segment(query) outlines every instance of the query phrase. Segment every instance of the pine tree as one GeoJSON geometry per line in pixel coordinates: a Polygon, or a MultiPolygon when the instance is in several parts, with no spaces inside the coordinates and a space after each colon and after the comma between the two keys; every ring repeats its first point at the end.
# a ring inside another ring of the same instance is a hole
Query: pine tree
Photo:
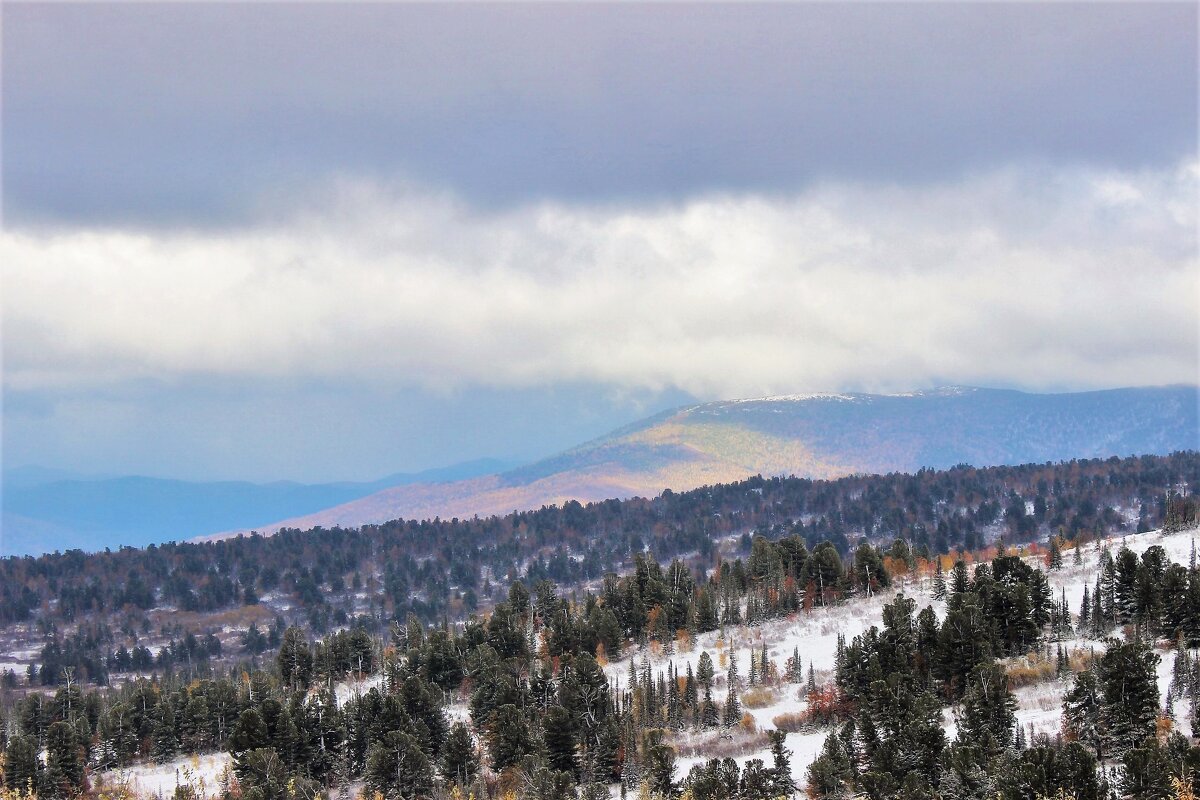
{"type": "Polygon", "coordinates": [[[159,706],[159,712],[155,727],[152,755],[156,761],[162,762],[171,760],[177,752],[178,741],[172,704],[168,698],[164,697],[159,706]]]}
{"type": "Polygon", "coordinates": [[[675,769],[675,751],[671,746],[664,743],[657,732],[647,732],[643,748],[645,759],[645,772],[647,784],[652,796],[671,798],[675,793],[674,773],[675,769]]]}
{"type": "Polygon", "coordinates": [[[34,795],[42,782],[42,764],[38,758],[38,743],[35,736],[17,734],[9,739],[5,753],[3,776],[4,786],[18,796],[34,795]]]}
{"type": "Polygon", "coordinates": [[[741,720],[742,712],[737,696],[734,682],[730,681],[728,688],[727,696],[722,711],[722,723],[724,727],[729,728],[738,724],[741,720]]]}
{"type": "Polygon", "coordinates": [[[771,729],[768,733],[772,755],[771,784],[771,797],[790,797],[796,788],[791,772],[791,755],[785,746],[785,732],[771,729]]]}
{"type": "Polygon", "coordinates": [[[1048,560],[1048,566],[1050,570],[1055,571],[1060,570],[1063,565],[1061,550],[1057,534],[1050,537],[1048,560]]]}
{"type": "Polygon", "coordinates": [[[1108,749],[1115,755],[1121,755],[1154,734],[1159,702],[1156,667],[1159,657],[1142,641],[1119,642],[1112,640],[1098,667],[1101,702],[1099,712],[1101,731],[1108,749]]]}
{"type": "Polygon", "coordinates": [[[1100,724],[1100,710],[1101,700],[1099,682],[1095,671],[1090,668],[1076,674],[1072,688],[1064,695],[1063,708],[1064,726],[1068,729],[1077,741],[1093,750],[1098,756],[1102,755],[1103,743],[1100,724]]]}
{"type": "Polygon", "coordinates": [[[57,799],[75,797],[83,787],[84,773],[84,763],[81,757],[81,744],[74,728],[69,723],[60,721],[49,725],[46,736],[46,764],[43,796],[57,799]]]}
{"type": "Polygon", "coordinates": [[[981,748],[992,757],[999,754],[1011,737],[1016,722],[1015,711],[1017,702],[1008,688],[1008,679],[1004,667],[993,662],[976,666],[968,677],[958,722],[960,742],[981,748]]]}
{"type": "Polygon", "coordinates": [[[942,564],[941,557],[936,558],[936,570],[933,582],[933,589],[932,594],[934,599],[940,601],[946,600],[947,588],[942,564]]]}
{"type": "Polygon", "coordinates": [[[1130,800],[1159,800],[1176,796],[1171,787],[1172,765],[1168,763],[1164,749],[1155,740],[1147,740],[1139,747],[1129,749],[1123,756],[1123,769],[1119,783],[1121,796],[1130,800]]]}
{"type": "Polygon", "coordinates": [[[713,662],[707,651],[700,653],[697,663],[697,670],[696,677],[699,683],[706,691],[711,689],[715,673],[713,662]]]}
{"type": "Polygon", "coordinates": [[[534,744],[530,736],[527,722],[522,717],[515,705],[507,704],[496,709],[488,729],[488,745],[493,767],[498,772],[510,766],[518,764],[523,757],[533,751],[534,744]]]}
{"type": "Polygon", "coordinates": [[[807,796],[813,800],[841,800],[847,795],[847,787],[854,774],[851,757],[837,733],[831,733],[826,737],[821,753],[810,765],[807,772],[807,796]]]}
{"type": "Polygon", "coordinates": [[[579,769],[576,754],[576,735],[574,721],[568,710],[558,705],[548,708],[543,717],[543,738],[550,767],[555,770],[570,773],[573,777],[579,769]]]}
{"type": "Polygon", "coordinates": [[[427,757],[416,737],[401,731],[388,731],[381,739],[370,746],[365,773],[366,786],[371,790],[380,793],[389,800],[415,800],[428,797],[433,789],[433,774],[427,757]]]}

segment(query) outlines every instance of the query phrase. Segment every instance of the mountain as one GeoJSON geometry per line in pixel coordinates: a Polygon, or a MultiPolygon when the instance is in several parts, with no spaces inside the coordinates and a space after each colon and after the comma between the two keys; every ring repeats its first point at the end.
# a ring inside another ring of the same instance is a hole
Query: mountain
{"type": "Polygon", "coordinates": [[[759,474],[829,478],[855,473],[882,473],[948,467],[962,463],[984,466],[1138,454],[1159,454],[1200,448],[1197,386],[1172,386],[1058,394],[1037,394],[1008,390],[956,387],[894,395],[848,394],[795,395],[706,403],[665,412],[539,462],[501,473],[439,484],[417,483],[394,487],[331,508],[260,528],[353,526],[399,518],[465,517],[498,514],[572,500],[585,501],[655,495],[668,488],[679,491],[759,474]]]}
{"type": "Polygon", "coordinates": [[[417,473],[396,473],[375,481],[308,484],[283,481],[263,484],[236,481],[197,482],[138,476],[90,477],[35,466],[5,470],[2,489],[3,509],[0,555],[18,555],[76,548],[92,551],[113,547],[186,539],[232,528],[251,527],[287,517],[310,513],[404,484],[436,485],[440,482],[463,480],[506,469],[513,465],[492,459],[483,459],[417,473]]]}

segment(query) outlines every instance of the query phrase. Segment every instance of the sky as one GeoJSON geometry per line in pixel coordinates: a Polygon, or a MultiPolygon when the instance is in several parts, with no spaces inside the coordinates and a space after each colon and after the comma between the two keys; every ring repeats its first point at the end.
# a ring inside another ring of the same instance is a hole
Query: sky
{"type": "Polygon", "coordinates": [[[811,391],[903,391],[956,383],[1060,391],[1200,381],[1199,167],[1196,4],[591,4],[4,4],[1,36],[3,466],[35,464],[83,473],[310,481],[364,479],[488,456],[519,462],[555,452],[636,419],[689,401],[811,391]]]}

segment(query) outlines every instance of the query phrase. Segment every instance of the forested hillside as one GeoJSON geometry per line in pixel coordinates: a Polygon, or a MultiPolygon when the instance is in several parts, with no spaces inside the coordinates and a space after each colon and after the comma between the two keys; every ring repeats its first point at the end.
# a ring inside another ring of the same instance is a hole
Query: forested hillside
{"type": "Polygon", "coordinates": [[[86,792],[128,797],[150,785],[184,800],[247,798],[273,800],[361,794],[386,798],[602,798],[616,794],[694,800],[869,797],[873,800],[1070,797],[1080,800],[1189,798],[1200,760],[1191,736],[1200,699],[1200,570],[1195,559],[1195,503],[1189,496],[1171,504],[1166,532],[1103,540],[1081,531],[1073,542],[1054,535],[1046,547],[994,547],[928,560],[899,537],[883,548],[860,542],[845,559],[829,541],[809,549],[801,535],[752,536],[748,555],[702,571],[636,554],[629,573],[606,576],[595,591],[565,593],[550,581],[512,582],[489,612],[460,624],[425,625],[412,616],[375,633],[355,625],[317,639],[298,626],[272,631],[280,646],[274,658],[255,658],[268,644],[251,631],[241,637],[239,663],[229,670],[179,663],[146,669],[110,688],[90,688],[66,665],[57,689],[40,691],[41,673],[9,678],[3,694],[3,782],[10,795],[70,798],[86,792]],[[1048,686],[1062,726],[1051,735],[1029,722],[1026,687],[1048,686]]]}

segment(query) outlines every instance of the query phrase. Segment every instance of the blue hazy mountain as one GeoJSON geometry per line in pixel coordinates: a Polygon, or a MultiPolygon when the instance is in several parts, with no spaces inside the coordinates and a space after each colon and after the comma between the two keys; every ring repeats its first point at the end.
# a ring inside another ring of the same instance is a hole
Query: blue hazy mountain
{"type": "Polygon", "coordinates": [[[3,509],[0,555],[20,555],[75,548],[91,550],[185,539],[232,528],[251,527],[286,517],[305,514],[372,494],[385,489],[413,483],[430,484],[462,480],[502,471],[513,464],[491,459],[483,459],[420,472],[393,474],[375,481],[310,484],[282,481],[262,484],[242,481],[198,482],[138,476],[90,476],[33,466],[5,470],[2,487],[3,509]]]}

